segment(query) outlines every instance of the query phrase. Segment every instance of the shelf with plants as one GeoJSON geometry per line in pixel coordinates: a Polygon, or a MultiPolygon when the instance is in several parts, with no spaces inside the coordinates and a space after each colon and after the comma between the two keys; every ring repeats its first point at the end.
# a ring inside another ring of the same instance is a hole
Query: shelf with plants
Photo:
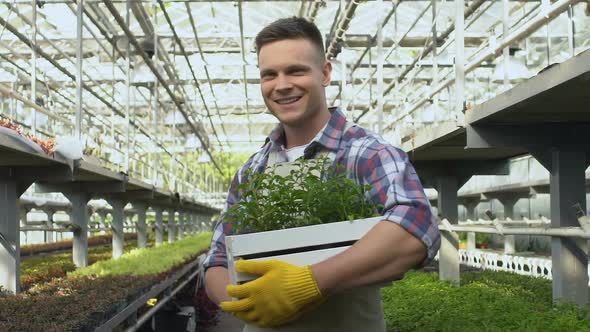
{"type": "MultiPolygon", "coordinates": [[[[72,239],[37,244],[25,245],[21,246],[21,257],[37,255],[37,254],[52,253],[72,249],[72,239]]],[[[92,236],[88,238],[88,247],[110,244],[112,241],[112,234],[108,233],[110,234],[102,235],[92,236]]],[[[124,236],[125,241],[136,240],[137,238],[137,233],[125,233],[124,236]]]]}
{"type": "Polygon", "coordinates": [[[253,279],[253,276],[235,272],[234,263],[237,259],[278,259],[301,266],[312,264],[332,256],[346,249],[370,230],[381,218],[375,216],[379,207],[366,199],[366,194],[370,187],[357,184],[333,167],[329,167],[326,158],[311,162],[299,159],[295,169],[283,174],[278,167],[269,172],[256,174],[247,173],[248,180],[236,188],[242,192],[242,199],[227,212],[226,217],[232,224],[232,228],[238,235],[226,236],[226,247],[231,282],[235,284],[253,279]]]}
{"type": "Polygon", "coordinates": [[[158,247],[131,250],[116,260],[99,261],[92,265],[69,273],[66,277],[55,279],[47,283],[36,285],[25,292],[15,295],[3,294],[0,298],[0,331],[82,331],[93,330],[103,324],[163,282],[171,283],[171,279],[189,263],[194,267],[196,258],[208,249],[211,233],[201,233],[170,244],[166,243],[158,247]]]}
{"type": "Polygon", "coordinates": [[[552,286],[550,280],[519,275],[511,273],[487,271],[461,273],[461,287],[441,281],[436,273],[427,273],[420,271],[411,271],[406,274],[403,280],[394,282],[391,286],[381,289],[385,317],[388,331],[559,331],[590,331],[590,311],[588,307],[580,308],[573,304],[554,304],[552,300],[552,286]]]}
{"type": "MultiPolygon", "coordinates": [[[[76,268],[73,261],[71,252],[45,254],[47,251],[42,251],[43,255],[36,255],[31,257],[27,257],[21,261],[21,289],[26,290],[37,284],[48,282],[56,278],[63,278],[70,272],[74,271],[76,268]]],[[[88,266],[100,261],[107,260],[112,258],[112,248],[109,241],[103,244],[98,238],[94,247],[89,248],[88,255],[88,266]]],[[[128,236],[124,246],[124,252],[128,252],[138,247],[133,236],[128,236]]],[[[69,241],[70,249],[71,251],[71,241],[69,241]]],[[[43,249],[43,244],[38,246],[43,249]]],[[[69,242],[67,240],[59,242],[69,242]]],[[[62,245],[67,245],[67,243],[62,243],[62,245]]]]}

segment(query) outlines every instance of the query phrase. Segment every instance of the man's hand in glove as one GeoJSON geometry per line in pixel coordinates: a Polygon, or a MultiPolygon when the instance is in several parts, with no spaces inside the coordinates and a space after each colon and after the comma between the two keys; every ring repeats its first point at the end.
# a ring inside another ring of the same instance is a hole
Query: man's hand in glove
{"type": "Polygon", "coordinates": [[[227,293],[239,300],[228,302],[223,302],[219,305],[223,311],[234,313],[237,317],[246,322],[254,324],[260,327],[272,327],[282,325],[299,317],[307,305],[317,303],[323,298],[310,267],[300,267],[279,260],[257,261],[241,261],[236,262],[235,268],[237,272],[261,275],[258,279],[249,282],[238,286],[227,285],[227,293]]]}

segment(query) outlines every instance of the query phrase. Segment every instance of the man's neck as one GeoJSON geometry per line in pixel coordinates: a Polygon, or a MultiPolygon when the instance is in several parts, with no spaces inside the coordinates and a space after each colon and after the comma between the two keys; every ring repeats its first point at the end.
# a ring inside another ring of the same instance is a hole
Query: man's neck
{"type": "Polygon", "coordinates": [[[312,139],[316,136],[329,120],[331,116],[331,114],[327,108],[326,111],[320,113],[308,123],[300,126],[290,126],[284,125],[286,143],[284,147],[288,149],[290,148],[304,145],[310,143],[312,139]]]}

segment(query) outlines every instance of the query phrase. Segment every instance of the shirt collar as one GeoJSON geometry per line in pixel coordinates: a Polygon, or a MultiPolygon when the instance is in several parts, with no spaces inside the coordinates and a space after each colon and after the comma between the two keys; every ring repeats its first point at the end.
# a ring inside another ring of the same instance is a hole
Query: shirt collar
{"type": "MultiPolygon", "coordinates": [[[[331,107],[329,110],[331,114],[329,121],[324,127],[312,140],[309,145],[310,146],[318,144],[328,149],[333,150],[338,149],[342,137],[346,122],[346,118],[342,112],[338,107],[331,107]],[[317,144],[311,144],[315,142],[317,144]]],[[[282,124],[278,124],[271,132],[267,138],[272,144],[274,149],[281,150],[285,142],[285,132],[282,124]]]]}

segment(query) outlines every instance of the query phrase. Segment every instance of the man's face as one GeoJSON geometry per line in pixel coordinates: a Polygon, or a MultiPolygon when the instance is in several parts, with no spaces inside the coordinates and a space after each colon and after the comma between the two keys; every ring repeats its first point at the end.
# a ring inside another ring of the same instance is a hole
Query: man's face
{"type": "Polygon", "coordinates": [[[260,50],[258,58],[261,80],[261,90],[266,106],[285,126],[300,127],[313,120],[323,110],[327,108],[325,97],[325,87],[330,83],[331,64],[323,60],[315,46],[309,41],[305,39],[287,39],[266,44],[260,50]]]}

